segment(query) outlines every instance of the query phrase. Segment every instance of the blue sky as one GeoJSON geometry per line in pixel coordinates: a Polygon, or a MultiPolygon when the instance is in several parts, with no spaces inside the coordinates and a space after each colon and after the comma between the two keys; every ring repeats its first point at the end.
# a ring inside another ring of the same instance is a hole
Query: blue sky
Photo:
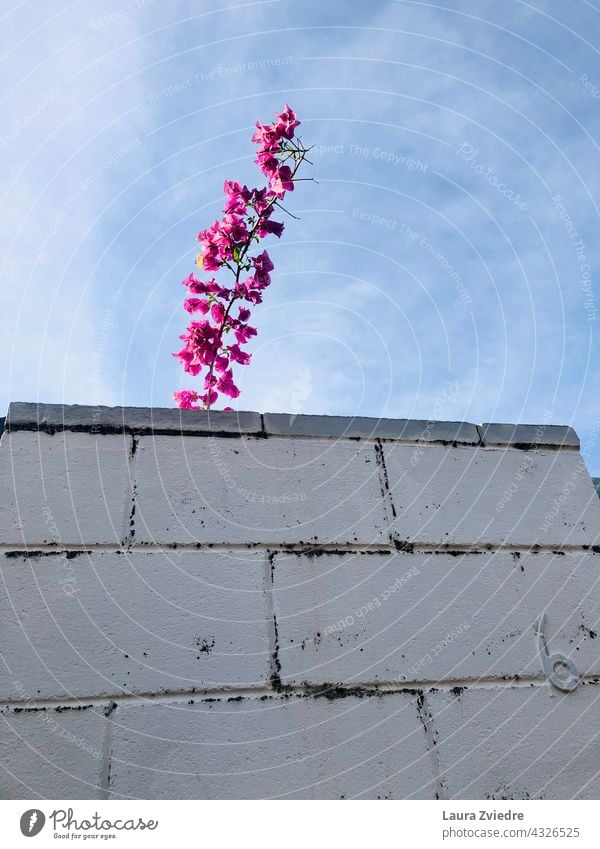
{"type": "Polygon", "coordinates": [[[589,468],[600,475],[598,219],[599,209],[600,12],[588,0],[426,3],[401,0],[365,3],[278,0],[244,3],[141,0],[12,2],[3,5],[0,151],[7,176],[2,187],[2,409],[11,400],[98,404],[172,406],[172,390],[192,385],[171,355],[185,326],[180,280],[193,269],[196,233],[220,214],[224,178],[259,184],[250,137],[255,120],[269,121],[286,100],[299,112],[303,141],[315,145],[312,170],[319,183],[303,182],[287,200],[299,220],[288,219],[282,241],[268,240],[276,271],[264,302],[253,315],[260,334],[252,343],[253,363],[236,369],[242,392],[235,409],[374,416],[572,424],[579,433],[589,468]]]}

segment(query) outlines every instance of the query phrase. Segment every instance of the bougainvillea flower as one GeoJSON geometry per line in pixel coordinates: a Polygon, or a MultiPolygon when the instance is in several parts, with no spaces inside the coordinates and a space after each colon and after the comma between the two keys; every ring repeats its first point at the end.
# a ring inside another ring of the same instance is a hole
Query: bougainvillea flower
{"type": "Polygon", "coordinates": [[[191,273],[183,282],[187,287],[189,297],[184,300],[184,310],[193,315],[199,313],[206,317],[200,320],[192,319],[182,336],[183,348],[175,355],[186,373],[197,376],[204,370],[204,395],[191,390],[179,390],[173,394],[178,407],[210,409],[221,394],[234,398],[241,394],[233,379],[232,364],[248,365],[252,355],[239,347],[255,337],[258,331],[247,323],[252,311],[246,306],[239,305],[237,319],[232,312],[234,301],[242,301],[254,305],[262,303],[263,292],[271,283],[270,272],[275,268],[266,250],[253,256],[250,252],[253,244],[270,235],[280,238],[284,228],[284,223],[270,220],[275,208],[288,191],[293,191],[296,172],[308,152],[294,136],[296,127],[300,124],[293,110],[286,104],[273,123],[265,125],[258,122],[251,140],[258,145],[256,163],[268,184],[260,188],[250,188],[233,180],[224,180],[225,200],[222,217],[196,235],[201,249],[196,258],[197,267],[207,272],[230,272],[234,279],[230,288],[213,278],[202,282],[191,273]],[[224,339],[231,331],[237,342],[228,345],[224,339]]]}
{"type": "Polygon", "coordinates": [[[198,401],[199,397],[198,393],[193,390],[179,390],[174,393],[174,399],[176,400],[177,404],[180,409],[199,409],[198,401]]]}

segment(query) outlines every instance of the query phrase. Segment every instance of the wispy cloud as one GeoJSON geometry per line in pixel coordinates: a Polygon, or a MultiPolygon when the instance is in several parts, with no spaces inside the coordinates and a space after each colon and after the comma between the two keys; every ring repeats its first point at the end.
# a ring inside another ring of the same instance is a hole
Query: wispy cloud
{"type": "MultiPolygon", "coordinates": [[[[302,184],[290,199],[301,220],[287,220],[285,237],[271,248],[278,267],[275,283],[256,314],[259,327],[252,368],[240,371],[243,408],[308,412],[523,421],[571,422],[584,437],[598,418],[597,281],[598,155],[598,41],[600,14],[589,5],[513,3],[510,9],[468,0],[455,10],[416,0],[367,4],[303,2],[301,18],[292,1],[212,4],[115,0],[103,3],[47,4],[35,23],[23,4],[2,22],[11,38],[2,63],[2,153],[10,172],[4,189],[2,354],[8,367],[4,403],[10,398],[165,405],[182,377],[170,355],[184,326],[179,280],[191,270],[195,232],[219,213],[223,178],[258,179],[248,138],[254,119],[267,118],[287,99],[301,112],[305,140],[318,145],[313,162],[319,184],[302,184]]],[[[600,446],[593,447],[587,462],[600,471],[600,446]]]]}

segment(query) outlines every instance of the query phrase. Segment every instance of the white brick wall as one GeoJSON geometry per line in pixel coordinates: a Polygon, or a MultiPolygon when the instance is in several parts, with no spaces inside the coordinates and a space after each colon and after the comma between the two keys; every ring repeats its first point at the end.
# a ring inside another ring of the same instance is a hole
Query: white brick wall
{"type": "Polygon", "coordinates": [[[598,798],[600,793],[600,504],[570,428],[317,417],[13,404],[0,447],[0,798],[598,798]],[[581,678],[570,693],[549,684],[536,627],[544,612],[547,652],[572,659],[581,678]]]}
{"type": "Polygon", "coordinates": [[[136,541],[150,543],[248,543],[379,542],[385,531],[384,509],[374,448],[371,443],[362,444],[346,440],[337,443],[332,441],[246,437],[234,439],[159,436],[141,438],[135,461],[138,521],[136,525],[136,541]]]}

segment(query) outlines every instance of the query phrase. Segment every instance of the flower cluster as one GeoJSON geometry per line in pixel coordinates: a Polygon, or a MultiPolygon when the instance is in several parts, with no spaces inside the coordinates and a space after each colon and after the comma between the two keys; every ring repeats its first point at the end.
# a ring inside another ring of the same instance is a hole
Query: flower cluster
{"type": "Polygon", "coordinates": [[[233,364],[248,365],[252,355],[242,348],[258,331],[248,323],[252,313],[248,306],[261,303],[264,291],[271,283],[270,273],[274,267],[267,251],[250,255],[252,244],[271,234],[280,237],[285,225],[270,218],[276,208],[284,209],[281,203],[287,192],[293,191],[296,174],[308,151],[295,136],[295,129],[300,123],[292,109],[286,105],[273,124],[263,125],[258,122],[251,140],[259,146],[256,163],[266,179],[266,187],[249,189],[234,181],[226,180],[224,186],[226,200],[222,218],[197,235],[201,248],[195,263],[207,277],[211,272],[227,271],[233,276],[228,287],[213,278],[201,280],[191,273],[182,283],[188,288],[183,308],[194,317],[182,336],[183,348],[176,354],[185,372],[193,376],[204,374],[203,392],[187,389],[174,392],[174,398],[179,408],[210,409],[221,394],[234,399],[240,394],[233,377],[233,364]],[[236,342],[230,341],[232,333],[236,342]]]}

